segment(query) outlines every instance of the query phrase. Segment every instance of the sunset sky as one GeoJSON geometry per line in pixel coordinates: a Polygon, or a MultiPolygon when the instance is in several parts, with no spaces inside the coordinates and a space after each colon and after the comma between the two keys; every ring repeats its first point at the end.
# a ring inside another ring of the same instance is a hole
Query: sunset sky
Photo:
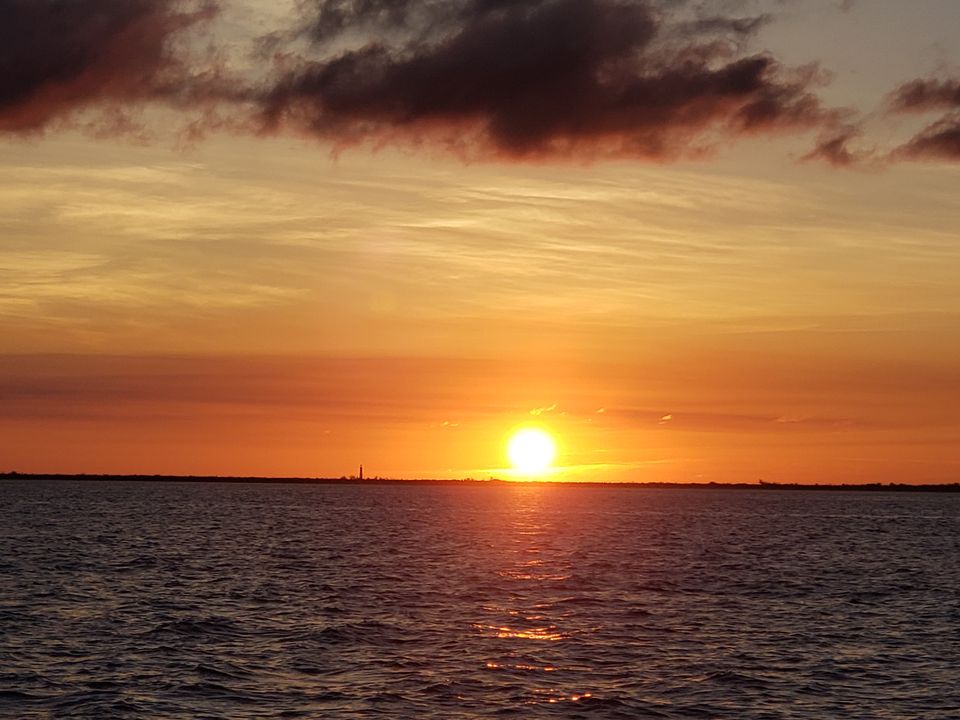
{"type": "Polygon", "coordinates": [[[0,0],[0,471],[342,476],[357,472],[394,477],[503,477],[510,430],[532,424],[548,429],[558,446],[554,479],[725,482],[960,482],[960,4],[953,0],[280,0],[0,0]]]}

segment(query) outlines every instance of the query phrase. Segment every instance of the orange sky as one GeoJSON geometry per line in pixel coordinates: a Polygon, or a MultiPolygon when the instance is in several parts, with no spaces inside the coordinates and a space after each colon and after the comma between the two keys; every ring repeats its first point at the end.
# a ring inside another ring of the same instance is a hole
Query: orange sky
{"type": "MultiPolygon", "coordinates": [[[[577,115],[578,128],[598,122],[589,157],[550,155],[574,142],[563,127],[532,150],[510,135],[480,132],[484,115],[470,117],[472,161],[447,145],[461,126],[444,113],[412,128],[387,115],[325,117],[324,131],[303,126],[314,101],[328,113],[331,97],[284,96],[284,127],[254,128],[220,120],[191,136],[179,100],[145,98],[113,77],[98,91],[88,75],[81,91],[102,94],[77,102],[77,89],[42,81],[34,95],[0,103],[0,471],[341,476],[357,472],[394,477],[503,477],[507,433],[526,422],[550,428],[559,447],[557,479],[750,482],[955,482],[960,480],[960,169],[947,146],[906,157],[960,112],[949,91],[960,60],[956,4],[930,1],[906,16],[902,4],[818,2],[790,9],[759,1],[742,4],[741,15],[772,13],[745,43],[783,63],[782,78],[813,61],[831,74],[802,87],[820,104],[798,124],[734,131],[729,106],[690,101],[712,125],[658,128],[676,156],[629,155],[635,117],[577,115]],[[936,78],[922,115],[883,114],[891,92],[916,78],[936,78]],[[827,134],[855,126],[850,164],[802,159],[827,134]],[[357,147],[332,155],[338,145],[376,125],[357,147]],[[141,124],[135,133],[109,113],[122,111],[141,124]]],[[[292,8],[246,1],[223,4],[212,22],[188,30],[224,43],[229,71],[254,76],[262,70],[240,51],[262,23],[284,24],[292,8]]],[[[203,86],[209,112],[230,116],[234,99],[203,86]]],[[[566,4],[604,13],[608,0],[571,0],[566,4]]],[[[458,18],[456,32],[490,30],[458,18]]],[[[509,104],[487,108],[498,123],[509,104]]]]}

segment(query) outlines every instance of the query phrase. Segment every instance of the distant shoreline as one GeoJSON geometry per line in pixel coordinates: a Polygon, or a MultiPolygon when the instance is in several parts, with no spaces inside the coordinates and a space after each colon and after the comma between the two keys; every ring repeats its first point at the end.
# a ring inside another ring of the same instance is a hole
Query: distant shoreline
{"type": "Polygon", "coordinates": [[[0,480],[53,480],[103,482],[107,481],[193,483],[359,485],[497,486],[515,484],[559,484],[592,487],[603,487],[668,489],[687,488],[710,490],[752,490],[777,491],[790,490],[813,491],[960,493],[960,483],[926,484],[886,483],[846,484],[813,484],[761,482],[752,483],[636,482],[565,481],[448,479],[410,479],[341,477],[337,478],[303,477],[275,477],[147,475],[32,473],[7,472],[0,474],[0,480]]]}

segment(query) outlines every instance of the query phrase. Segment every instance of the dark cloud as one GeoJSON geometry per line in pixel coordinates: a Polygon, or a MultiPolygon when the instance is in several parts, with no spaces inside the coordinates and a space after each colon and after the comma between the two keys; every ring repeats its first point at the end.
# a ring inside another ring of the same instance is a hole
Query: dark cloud
{"type": "Polygon", "coordinates": [[[925,128],[891,154],[894,158],[960,161],[960,79],[919,79],[901,85],[891,94],[889,102],[890,111],[896,113],[918,113],[947,110],[946,114],[925,128]]]}
{"type": "Polygon", "coordinates": [[[936,159],[960,161],[960,113],[954,113],[939,120],[926,128],[895,151],[894,155],[914,159],[936,159]]]}
{"type": "Polygon", "coordinates": [[[170,0],[0,0],[0,131],[27,132],[42,129],[52,121],[69,117],[77,110],[110,104],[117,106],[152,100],[184,98],[192,72],[174,57],[170,47],[171,38],[180,31],[211,16],[214,8],[208,2],[187,5],[170,0]]]}
{"type": "Polygon", "coordinates": [[[362,143],[435,142],[466,157],[502,157],[516,159],[622,156],[661,160],[701,153],[722,141],[750,134],[802,130],[836,123],[837,113],[823,107],[813,91],[821,79],[815,68],[786,69],[767,53],[741,54],[741,42],[765,22],[765,18],[698,17],[682,11],[685,3],[612,0],[329,0],[316,2],[301,34],[313,41],[314,58],[290,63],[261,100],[266,129],[299,128],[340,146],[362,143]]]}
{"type": "MultiPolygon", "coordinates": [[[[276,64],[256,85],[194,60],[179,34],[215,15],[215,0],[0,0],[0,132],[27,133],[77,119],[81,111],[95,111],[97,133],[131,132],[130,109],[157,102],[192,111],[183,128],[188,140],[218,129],[306,132],[339,148],[361,144],[424,143],[470,158],[520,159],[629,157],[662,160],[701,155],[742,136],[811,130],[837,135],[843,114],[823,106],[815,92],[824,79],[816,67],[786,68],[768,53],[745,51],[770,16],[731,13],[730,4],[676,0],[299,0],[303,15],[295,30],[265,37],[260,46],[270,51],[276,64]]],[[[847,165],[845,141],[835,140],[819,146],[812,155],[847,165]]],[[[203,38],[216,49],[216,38],[203,38]]]]}
{"type": "Polygon", "coordinates": [[[945,109],[960,109],[960,80],[919,79],[903,84],[892,93],[890,100],[891,109],[896,112],[916,112],[945,109]]]}
{"type": "Polygon", "coordinates": [[[875,150],[868,150],[852,149],[851,144],[861,139],[863,135],[863,127],[857,124],[844,125],[840,124],[835,127],[831,128],[821,134],[816,143],[814,149],[802,159],[810,161],[822,161],[834,166],[845,168],[862,165],[867,162],[877,160],[875,150]]]}

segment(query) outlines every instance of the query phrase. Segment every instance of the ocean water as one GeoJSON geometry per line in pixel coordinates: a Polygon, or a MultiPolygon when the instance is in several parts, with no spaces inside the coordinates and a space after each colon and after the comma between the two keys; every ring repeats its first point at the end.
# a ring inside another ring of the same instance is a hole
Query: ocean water
{"type": "Polygon", "coordinates": [[[960,718],[960,496],[947,494],[677,490],[537,485],[446,486],[298,485],[0,481],[0,717],[7,718],[637,718],[960,718]]]}

